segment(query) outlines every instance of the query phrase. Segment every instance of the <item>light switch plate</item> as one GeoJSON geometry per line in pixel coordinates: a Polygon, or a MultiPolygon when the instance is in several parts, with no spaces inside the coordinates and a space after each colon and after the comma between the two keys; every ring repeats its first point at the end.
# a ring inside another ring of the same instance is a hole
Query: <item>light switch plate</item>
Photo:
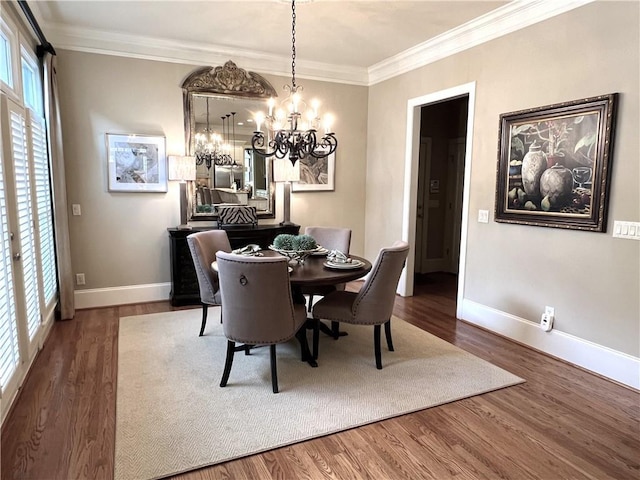
{"type": "Polygon", "coordinates": [[[614,221],[613,236],[615,238],[619,238],[635,240],[640,240],[640,222],[614,221]]]}
{"type": "Polygon", "coordinates": [[[80,216],[81,214],[81,208],[80,204],[72,204],[72,214],[75,216],[80,216]]]}
{"type": "Polygon", "coordinates": [[[489,217],[489,211],[487,210],[479,210],[478,213],[478,222],[481,223],[488,223],[489,217]]]}

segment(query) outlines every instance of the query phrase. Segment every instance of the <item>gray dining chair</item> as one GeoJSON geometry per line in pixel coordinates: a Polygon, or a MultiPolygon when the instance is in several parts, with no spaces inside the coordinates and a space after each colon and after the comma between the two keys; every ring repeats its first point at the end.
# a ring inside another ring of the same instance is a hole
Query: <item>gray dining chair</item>
{"type": "Polygon", "coordinates": [[[312,312],[315,322],[313,336],[313,354],[317,359],[318,351],[318,321],[322,319],[360,325],[374,325],[374,350],[377,369],[382,369],[380,340],[381,330],[381,325],[385,324],[385,333],[388,349],[394,351],[391,333],[391,317],[395,300],[397,285],[409,251],[409,243],[402,241],[397,241],[390,247],[381,249],[367,279],[358,292],[338,291],[326,295],[313,306],[312,312]]]}
{"type": "Polygon", "coordinates": [[[208,310],[208,305],[221,305],[221,299],[219,287],[218,274],[211,267],[212,262],[215,261],[215,255],[217,251],[231,252],[231,248],[227,233],[223,230],[208,230],[201,232],[193,233],[187,236],[187,241],[193,260],[198,282],[201,302],[202,306],[202,320],[199,336],[203,336],[206,325],[208,310]]]}
{"type": "MultiPolygon", "coordinates": [[[[349,254],[351,236],[352,232],[351,229],[335,227],[306,226],[304,233],[313,237],[319,245],[329,250],[338,250],[347,255],[349,254]]],[[[323,296],[337,290],[341,291],[345,289],[345,284],[339,284],[335,286],[331,285],[302,288],[302,293],[308,296],[308,312],[312,311],[314,295],[323,296]]],[[[331,322],[331,331],[335,340],[339,337],[339,322],[331,322]]]]}
{"type": "Polygon", "coordinates": [[[216,255],[222,301],[223,331],[227,341],[227,350],[224,370],[220,386],[225,388],[229,378],[235,352],[244,351],[246,355],[255,346],[269,345],[273,394],[278,392],[276,352],[276,344],[283,343],[296,336],[301,345],[301,361],[308,361],[310,356],[306,335],[306,309],[304,304],[294,304],[292,298],[287,259],[283,257],[247,257],[219,251],[216,255]],[[243,344],[236,347],[236,342],[243,344]]]}

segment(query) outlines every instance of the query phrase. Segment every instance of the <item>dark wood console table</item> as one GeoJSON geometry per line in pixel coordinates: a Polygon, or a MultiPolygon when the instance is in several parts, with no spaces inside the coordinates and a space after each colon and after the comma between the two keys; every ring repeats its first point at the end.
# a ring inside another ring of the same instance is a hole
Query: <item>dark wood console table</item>
{"type": "MultiPolygon", "coordinates": [[[[207,227],[195,227],[190,230],[182,230],[175,228],[168,228],[170,241],[171,277],[171,286],[170,301],[172,306],[195,305],[200,304],[199,289],[193,261],[187,243],[186,238],[189,234],[218,228],[213,226],[207,227]]],[[[286,233],[297,235],[300,229],[300,225],[289,225],[283,226],[277,224],[273,225],[258,225],[254,227],[223,227],[227,232],[232,249],[239,248],[248,244],[258,244],[262,249],[267,249],[277,235],[286,233]]]]}

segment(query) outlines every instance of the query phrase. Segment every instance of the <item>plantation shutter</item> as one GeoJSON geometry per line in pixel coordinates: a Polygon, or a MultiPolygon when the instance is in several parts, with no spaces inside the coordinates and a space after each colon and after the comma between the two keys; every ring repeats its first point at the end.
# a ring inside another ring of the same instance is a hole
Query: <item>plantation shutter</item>
{"type": "Polygon", "coordinates": [[[23,109],[19,107],[9,107],[13,169],[13,183],[15,192],[18,236],[20,251],[20,262],[22,269],[23,280],[24,312],[26,320],[29,342],[33,339],[39,328],[41,321],[40,300],[35,239],[34,208],[32,199],[31,174],[28,158],[26,121],[23,109]]]}
{"type": "Polygon", "coordinates": [[[56,298],[57,291],[55,253],[54,246],[52,200],[51,193],[47,147],[46,131],[44,119],[37,116],[33,111],[29,110],[29,116],[31,128],[31,139],[33,162],[34,189],[36,206],[38,249],[40,253],[40,278],[42,279],[43,309],[49,307],[56,298]]]}
{"type": "Polygon", "coordinates": [[[0,137],[0,261],[0,398],[11,378],[19,365],[20,357],[18,339],[15,297],[13,282],[11,235],[10,233],[7,204],[6,177],[4,152],[2,148],[2,138],[0,137]]]}

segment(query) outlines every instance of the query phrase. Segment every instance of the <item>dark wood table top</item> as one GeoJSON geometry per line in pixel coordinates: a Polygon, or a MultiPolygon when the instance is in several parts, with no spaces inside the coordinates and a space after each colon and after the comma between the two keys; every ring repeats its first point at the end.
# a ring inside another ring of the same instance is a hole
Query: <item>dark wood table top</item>
{"type": "Polygon", "coordinates": [[[309,256],[302,265],[291,265],[293,270],[290,274],[290,280],[292,285],[297,286],[315,286],[334,285],[356,280],[366,275],[372,268],[372,264],[364,258],[350,254],[350,258],[361,261],[364,265],[362,267],[354,269],[334,269],[323,266],[327,259],[326,256],[309,256]]]}
{"type": "MultiPolygon", "coordinates": [[[[356,280],[364,276],[372,270],[372,264],[364,258],[350,254],[350,258],[361,261],[364,265],[362,267],[354,269],[334,269],[323,266],[327,259],[326,255],[324,256],[308,256],[303,265],[294,264],[290,264],[292,268],[290,275],[290,279],[292,286],[317,286],[334,285],[356,280]]],[[[277,252],[270,250],[262,250],[264,257],[270,257],[281,256],[277,252]]],[[[211,265],[215,270],[215,262],[211,265]]]]}

